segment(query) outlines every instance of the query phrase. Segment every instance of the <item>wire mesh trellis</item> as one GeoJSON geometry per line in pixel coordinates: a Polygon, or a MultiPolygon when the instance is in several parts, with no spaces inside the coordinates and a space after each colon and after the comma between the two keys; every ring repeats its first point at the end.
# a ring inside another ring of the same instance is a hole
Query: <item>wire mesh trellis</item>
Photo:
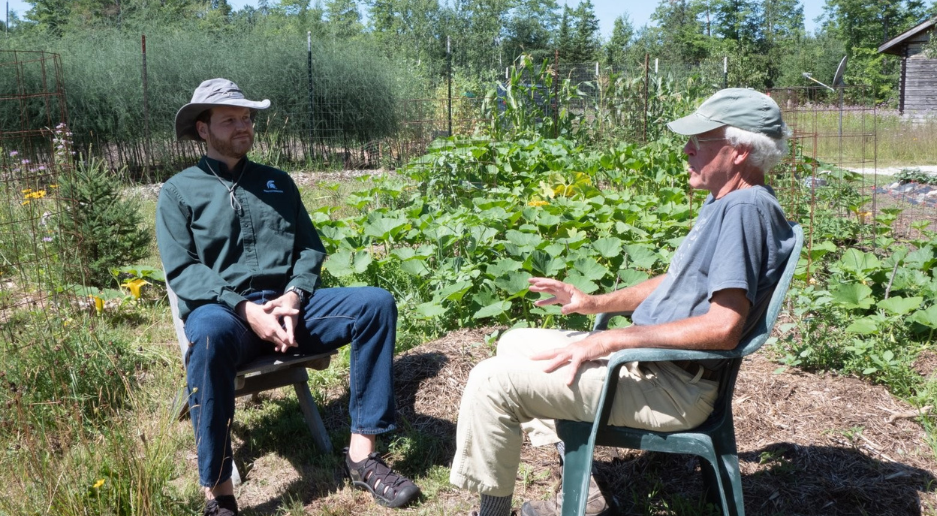
{"type": "Polygon", "coordinates": [[[61,321],[53,314],[58,288],[62,286],[63,272],[68,267],[79,267],[57,243],[60,236],[56,222],[62,215],[65,202],[57,194],[57,182],[70,171],[70,150],[67,143],[67,114],[61,64],[59,55],[45,52],[0,51],[0,102],[13,109],[0,109],[4,113],[17,112],[18,120],[3,120],[0,126],[0,340],[14,346],[21,331],[17,317],[27,310],[46,318],[47,327],[60,327],[61,321]]]}

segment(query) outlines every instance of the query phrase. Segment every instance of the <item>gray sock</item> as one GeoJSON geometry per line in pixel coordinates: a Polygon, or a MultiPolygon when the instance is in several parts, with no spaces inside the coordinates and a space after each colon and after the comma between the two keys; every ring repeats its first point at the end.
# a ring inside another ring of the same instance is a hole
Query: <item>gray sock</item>
{"type": "Polygon", "coordinates": [[[481,494],[481,498],[479,516],[510,516],[511,511],[512,497],[511,495],[500,497],[481,494]]]}

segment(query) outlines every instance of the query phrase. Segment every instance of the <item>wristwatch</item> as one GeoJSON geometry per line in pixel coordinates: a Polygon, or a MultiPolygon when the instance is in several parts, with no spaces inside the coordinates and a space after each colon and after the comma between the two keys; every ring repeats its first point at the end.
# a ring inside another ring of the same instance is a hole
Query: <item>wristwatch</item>
{"type": "Polygon", "coordinates": [[[285,293],[294,292],[298,297],[300,305],[304,305],[306,301],[308,295],[306,291],[296,286],[290,286],[285,293]]]}

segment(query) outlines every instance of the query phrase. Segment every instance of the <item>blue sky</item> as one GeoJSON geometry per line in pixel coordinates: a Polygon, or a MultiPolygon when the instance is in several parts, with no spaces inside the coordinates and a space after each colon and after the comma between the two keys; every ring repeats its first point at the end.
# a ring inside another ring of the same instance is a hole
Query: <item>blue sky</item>
{"type": "MultiPolygon", "coordinates": [[[[600,30],[604,37],[608,37],[611,33],[615,18],[627,13],[635,27],[639,28],[651,22],[649,18],[660,1],[654,0],[635,1],[615,0],[593,0],[596,14],[600,21],[600,30]]],[[[814,0],[808,1],[801,0],[804,9],[807,31],[812,32],[817,25],[813,22],[822,12],[822,3],[814,0]]],[[[10,10],[18,13],[21,18],[32,7],[23,0],[10,0],[7,2],[10,10]]],[[[238,9],[246,5],[256,5],[256,0],[229,0],[229,4],[238,9]]],[[[567,0],[568,5],[573,8],[579,4],[581,0],[567,0]]],[[[561,0],[557,3],[561,5],[565,2],[561,0]]]]}

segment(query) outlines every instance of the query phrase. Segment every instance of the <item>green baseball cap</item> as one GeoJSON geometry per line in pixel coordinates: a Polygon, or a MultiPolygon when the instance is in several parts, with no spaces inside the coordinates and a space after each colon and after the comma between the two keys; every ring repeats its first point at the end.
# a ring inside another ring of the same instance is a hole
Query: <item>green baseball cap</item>
{"type": "Polygon", "coordinates": [[[773,138],[782,138],[787,130],[777,103],[767,95],[748,88],[728,88],[717,92],[703,103],[694,113],[666,124],[668,128],[681,135],[697,135],[724,126],[730,126],[749,131],[764,134],[773,138]]]}

